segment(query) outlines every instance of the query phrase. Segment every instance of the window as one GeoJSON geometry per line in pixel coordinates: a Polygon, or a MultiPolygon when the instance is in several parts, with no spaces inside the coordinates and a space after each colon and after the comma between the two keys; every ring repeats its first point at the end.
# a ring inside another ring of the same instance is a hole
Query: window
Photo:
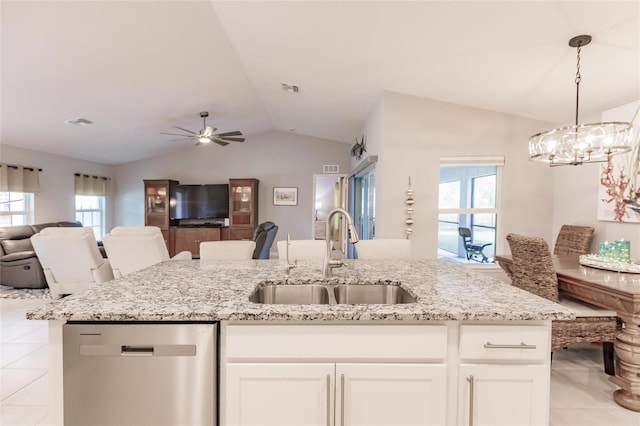
{"type": "Polygon", "coordinates": [[[0,192],[0,226],[10,226],[23,225],[33,223],[34,211],[34,194],[30,193],[14,192],[0,192]]]}
{"type": "Polygon", "coordinates": [[[498,213],[498,193],[500,172],[503,161],[500,157],[488,159],[480,157],[476,158],[441,158],[439,196],[438,256],[463,263],[477,262],[484,263],[493,263],[496,249],[496,233],[498,213]],[[470,241],[473,245],[485,246],[480,250],[469,249],[459,231],[460,228],[468,228],[471,234],[470,241]]]}
{"type": "Polygon", "coordinates": [[[82,223],[84,227],[89,227],[93,229],[96,240],[101,241],[104,234],[105,226],[105,196],[83,195],[75,195],[76,213],[76,219],[82,223]]]}

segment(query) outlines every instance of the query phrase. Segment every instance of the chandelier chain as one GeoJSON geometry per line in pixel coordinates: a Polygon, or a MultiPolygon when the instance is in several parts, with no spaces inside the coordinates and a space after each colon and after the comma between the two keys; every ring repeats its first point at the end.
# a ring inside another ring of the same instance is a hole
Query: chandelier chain
{"type": "Polygon", "coordinates": [[[579,118],[579,88],[581,80],[580,67],[580,60],[581,46],[582,45],[578,44],[577,49],[577,56],[576,75],[575,79],[576,89],[576,106],[575,121],[575,125],[578,126],[579,118]]]}

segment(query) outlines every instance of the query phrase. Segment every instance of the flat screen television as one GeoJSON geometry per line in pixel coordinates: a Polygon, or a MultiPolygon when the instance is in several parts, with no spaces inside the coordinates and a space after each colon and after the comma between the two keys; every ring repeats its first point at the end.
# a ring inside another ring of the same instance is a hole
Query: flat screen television
{"type": "Polygon", "coordinates": [[[204,185],[176,185],[171,188],[170,201],[170,217],[172,220],[183,219],[223,219],[229,217],[229,188],[228,184],[206,184],[204,185]]]}

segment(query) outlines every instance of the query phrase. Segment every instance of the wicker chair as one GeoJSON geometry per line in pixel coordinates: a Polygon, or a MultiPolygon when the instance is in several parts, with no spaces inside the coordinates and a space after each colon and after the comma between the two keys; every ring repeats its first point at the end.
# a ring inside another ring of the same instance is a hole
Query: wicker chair
{"type": "Polygon", "coordinates": [[[593,237],[594,229],[593,227],[586,226],[566,225],[566,224],[561,227],[554,246],[553,254],[557,255],[574,254],[585,254],[589,253],[590,244],[593,237]]]}
{"type": "Polygon", "coordinates": [[[605,372],[610,375],[614,375],[613,350],[613,342],[617,333],[621,328],[621,323],[614,311],[605,310],[586,303],[565,297],[559,297],[557,277],[548,245],[544,239],[537,237],[529,237],[509,233],[506,237],[511,250],[513,262],[513,285],[520,288],[572,309],[576,314],[576,320],[557,320],[552,322],[552,337],[551,348],[552,352],[575,343],[588,342],[602,342],[605,372]]]}

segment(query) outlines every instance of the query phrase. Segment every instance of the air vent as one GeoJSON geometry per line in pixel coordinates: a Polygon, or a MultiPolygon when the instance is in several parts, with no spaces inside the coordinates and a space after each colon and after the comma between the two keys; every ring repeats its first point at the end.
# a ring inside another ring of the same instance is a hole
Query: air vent
{"type": "Polygon", "coordinates": [[[65,121],[68,125],[69,124],[80,126],[85,126],[93,123],[92,121],[82,118],[77,118],[75,119],[67,120],[65,121]]]}
{"type": "Polygon", "coordinates": [[[282,82],[284,83],[281,83],[282,90],[289,92],[295,93],[299,93],[300,89],[300,88],[298,85],[286,83],[282,82]]]}
{"type": "Polygon", "coordinates": [[[323,173],[328,174],[335,173],[339,173],[339,165],[323,165],[323,173]]]}

